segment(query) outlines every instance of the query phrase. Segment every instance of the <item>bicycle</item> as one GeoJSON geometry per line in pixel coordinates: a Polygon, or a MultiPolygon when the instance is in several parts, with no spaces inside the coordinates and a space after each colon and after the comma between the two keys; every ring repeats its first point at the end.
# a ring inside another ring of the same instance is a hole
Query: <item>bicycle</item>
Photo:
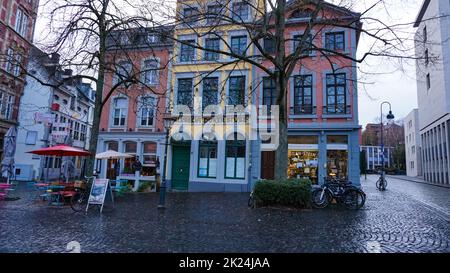
{"type": "Polygon", "coordinates": [[[354,186],[351,182],[343,180],[331,179],[333,180],[326,180],[324,185],[317,189],[312,191],[312,203],[313,207],[320,209],[326,208],[330,204],[333,199],[339,204],[344,204],[347,209],[359,209],[363,207],[365,203],[366,198],[366,194],[360,189],[354,186]]]}
{"type": "Polygon", "coordinates": [[[252,191],[250,194],[248,201],[248,205],[250,208],[254,208],[255,204],[254,196],[254,192],[252,191]]]}
{"type": "Polygon", "coordinates": [[[86,208],[90,193],[90,188],[95,177],[85,177],[86,181],[77,187],[75,187],[75,194],[71,197],[70,201],[70,205],[73,211],[78,212],[84,211],[86,208]]]}
{"type": "Polygon", "coordinates": [[[387,185],[387,181],[383,175],[377,180],[376,184],[376,188],[380,191],[386,191],[387,185]]]}

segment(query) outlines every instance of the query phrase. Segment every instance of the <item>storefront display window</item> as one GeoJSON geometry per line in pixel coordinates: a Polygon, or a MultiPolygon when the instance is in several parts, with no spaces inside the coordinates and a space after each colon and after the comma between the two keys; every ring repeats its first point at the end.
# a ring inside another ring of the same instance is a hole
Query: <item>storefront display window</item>
{"type": "Polygon", "coordinates": [[[210,136],[205,136],[203,141],[200,141],[199,146],[199,152],[198,173],[198,177],[205,178],[216,178],[217,174],[217,142],[214,137],[210,136]]]}
{"type": "Polygon", "coordinates": [[[348,179],[348,136],[327,136],[327,177],[329,178],[348,179]]]}
{"type": "Polygon", "coordinates": [[[288,175],[289,178],[304,179],[308,179],[314,184],[318,184],[318,164],[319,160],[318,137],[316,136],[300,136],[289,138],[289,151],[288,156],[289,160],[288,175]]]}
{"type": "Polygon", "coordinates": [[[152,176],[156,175],[156,164],[157,158],[156,154],[157,150],[157,143],[153,142],[146,142],[144,143],[143,144],[143,163],[142,161],[143,167],[141,173],[144,176],[152,176]]]}
{"type": "Polygon", "coordinates": [[[234,138],[226,141],[226,147],[225,178],[230,179],[245,179],[245,169],[246,163],[245,165],[246,146],[244,138],[238,134],[234,134],[234,138]]]}
{"type": "Polygon", "coordinates": [[[125,159],[124,168],[124,174],[134,174],[134,171],[132,167],[134,162],[136,158],[137,149],[137,145],[136,142],[124,142],[125,150],[124,152],[128,154],[133,155],[133,157],[125,159]]]}

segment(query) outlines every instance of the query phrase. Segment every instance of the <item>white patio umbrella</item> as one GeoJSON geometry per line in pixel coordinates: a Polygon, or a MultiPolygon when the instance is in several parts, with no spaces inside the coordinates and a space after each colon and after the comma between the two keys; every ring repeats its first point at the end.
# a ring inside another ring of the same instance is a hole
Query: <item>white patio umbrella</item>
{"type": "Polygon", "coordinates": [[[116,151],[110,150],[107,151],[102,153],[100,153],[96,155],[96,159],[115,159],[130,158],[134,156],[125,153],[121,153],[116,151]]]}
{"type": "Polygon", "coordinates": [[[125,153],[121,153],[116,151],[110,150],[107,151],[102,153],[100,153],[96,155],[96,159],[115,159],[130,158],[134,156],[125,153]]]}
{"type": "Polygon", "coordinates": [[[14,165],[15,163],[14,159],[16,148],[16,144],[17,134],[16,129],[14,126],[9,128],[9,129],[4,137],[3,154],[3,158],[1,162],[1,169],[2,177],[7,178],[8,183],[10,183],[10,178],[13,174],[14,165]]]}

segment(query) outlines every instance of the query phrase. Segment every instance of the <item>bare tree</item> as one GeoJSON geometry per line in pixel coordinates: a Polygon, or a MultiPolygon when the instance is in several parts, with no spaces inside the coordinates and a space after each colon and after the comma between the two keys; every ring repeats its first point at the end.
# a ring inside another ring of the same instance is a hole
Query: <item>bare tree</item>
{"type": "MultiPolygon", "coordinates": [[[[146,72],[157,69],[162,70],[167,68],[168,62],[160,64],[158,68],[142,69],[135,64],[140,62],[141,56],[132,50],[134,37],[141,32],[145,31],[137,21],[142,19],[132,15],[138,1],[104,0],[59,0],[57,1],[48,1],[43,4],[45,10],[44,15],[48,21],[48,35],[44,39],[43,51],[60,56],[60,63],[52,76],[47,78],[41,78],[28,71],[26,67],[21,67],[23,72],[37,80],[40,84],[57,88],[64,85],[73,80],[83,80],[94,84],[96,89],[94,114],[89,146],[89,151],[94,155],[96,154],[100,123],[103,108],[114,93],[128,93],[137,90],[130,88],[137,83],[143,86],[140,92],[150,92],[159,98],[165,97],[164,93],[158,92],[151,86],[146,83],[143,76],[146,72]],[[69,77],[57,77],[65,69],[70,69],[74,71],[73,76],[69,77]],[[112,85],[107,83],[106,79],[110,74],[113,78],[112,85]]],[[[93,174],[94,166],[94,156],[87,161],[86,172],[89,177],[93,174]]],[[[152,44],[146,43],[147,47],[152,51],[152,44]]],[[[171,36],[170,27],[165,35],[171,36]]],[[[137,102],[135,111],[139,111],[137,102]]],[[[22,64],[12,63],[19,66],[22,64]]],[[[146,22],[150,21],[148,16],[146,22]]]]}
{"type": "MultiPolygon", "coordinates": [[[[334,72],[349,68],[356,68],[356,65],[364,62],[370,57],[389,58],[407,60],[423,59],[425,56],[415,56],[411,50],[409,42],[400,30],[404,25],[390,24],[370,15],[371,10],[384,6],[386,1],[333,1],[334,4],[321,0],[278,0],[258,1],[246,0],[240,1],[249,7],[249,13],[241,13],[238,9],[234,9],[231,0],[215,1],[192,0],[194,1],[184,1],[180,4],[188,8],[188,12],[184,14],[182,9],[175,10],[172,4],[162,4],[160,9],[154,6],[143,5],[141,10],[145,13],[156,12],[167,21],[174,22],[176,28],[189,29],[185,32],[197,37],[196,41],[186,41],[176,36],[172,37],[178,45],[189,46],[201,51],[217,54],[229,57],[226,62],[216,65],[209,71],[200,76],[204,79],[210,74],[224,67],[233,67],[243,62],[250,64],[259,69],[275,82],[276,89],[275,103],[279,108],[279,123],[278,127],[279,145],[276,151],[275,166],[275,179],[283,179],[287,177],[288,157],[288,123],[287,86],[295,68],[303,65],[307,66],[308,52],[313,51],[328,61],[330,70],[334,72]],[[327,46],[327,42],[323,43],[317,43],[311,42],[327,27],[337,28],[355,32],[357,41],[362,35],[372,43],[366,52],[355,53],[349,54],[339,47],[327,46]],[[226,26],[237,26],[246,32],[250,41],[245,48],[240,48],[231,44],[222,34],[226,26]],[[292,24],[294,20],[288,20],[287,14],[294,9],[298,12],[297,23],[305,27],[302,35],[294,39],[287,37],[288,23],[292,24]],[[218,48],[211,48],[200,42],[203,37],[215,37],[225,46],[218,48]],[[357,4],[366,3],[363,10],[356,13],[349,10],[357,4]],[[294,41],[297,45],[295,50],[290,52],[286,50],[294,41]],[[270,41],[273,45],[270,49],[265,46],[265,41],[270,41]],[[364,29],[363,24],[368,25],[364,29]]],[[[356,85],[355,78],[345,80],[356,85]]],[[[260,83],[253,86],[252,93],[256,90],[260,83]]],[[[337,110],[345,112],[345,108],[337,110]]],[[[426,58],[433,59],[432,55],[426,58]]]]}

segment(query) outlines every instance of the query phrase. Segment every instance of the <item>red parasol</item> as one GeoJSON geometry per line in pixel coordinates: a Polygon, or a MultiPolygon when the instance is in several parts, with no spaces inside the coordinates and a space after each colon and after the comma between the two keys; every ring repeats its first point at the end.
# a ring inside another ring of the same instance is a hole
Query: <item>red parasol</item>
{"type": "Polygon", "coordinates": [[[87,151],[73,147],[65,145],[58,145],[56,146],[50,147],[37,150],[28,152],[29,153],[38,155],[49,156],[61,156],[59,157],[68,156],[89,156],[92,154],[87,151]]]}

